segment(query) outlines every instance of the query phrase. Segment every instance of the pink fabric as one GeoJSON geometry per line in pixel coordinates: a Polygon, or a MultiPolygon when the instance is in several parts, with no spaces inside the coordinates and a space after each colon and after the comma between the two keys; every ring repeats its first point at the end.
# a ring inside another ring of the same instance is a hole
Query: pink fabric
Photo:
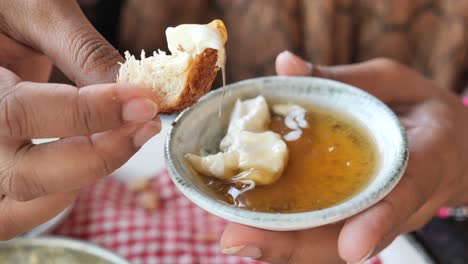
{"type": "Polygon", "coordinates": [[[451,217],[450,216],[450,212],[449,208],[444,208],[446,207],[439,209],[438,213],[437,214],[438,217],[443,219],[451,217]]]}
{"type": "MultiPolygon", "coordinates": [[[[108,178],[83,191],[77,201],[75,206],[67,220],[56,230],[55,234],[67,236],[90,241],[121,255],[132,263],[142,263],[146,264],[159,263],[167,264],[178,263],[201,263],[214,264],[231,263],[236,264],[247,263],[254,264],[263,262],[232,256],[226,256],[220,253],[219,238],[226,224],[225,220],[214,216],[196,206],[191,202],[176,189],[166,172],[162,171],[157,177],[152,178],[150,189],[159,195],[160,208],[153,210],[148,210],[141,207],[137,200],[138,192],[130,191],[124,183],[108,178]],[[208,234],[215,234],[216,236],[208,240],[202,238],[208,234]]],[[[382,264],[378,258],[374,258],[366,263],[373,264],[382,264]]]]}
{"type": "Polygon", "coordinates": [[[462,100],[464,105],[467,106],[468,106],[468,97],[464,97],[462,100]]]}

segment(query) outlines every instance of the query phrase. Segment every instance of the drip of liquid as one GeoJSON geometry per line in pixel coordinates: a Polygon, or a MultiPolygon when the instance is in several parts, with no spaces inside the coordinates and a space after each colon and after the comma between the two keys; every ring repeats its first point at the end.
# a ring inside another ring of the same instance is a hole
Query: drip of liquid
{"type": "Polygon", "coordinates": [[[238,206],[242,207],[242,202],[238,200],[238,197],[247,192],[252,190],[256,187],[256,183],[252,180],[248,179],[245,179],[253,172],[247,171],[240,173],[229,180],[229,183],[233,185],[234,186],[227,191],[228,195],[230,195],[233,202],[236,206],[238,206]]]}
{"type": "Polygon", "coordinates": [[[223,84],[222,91],[222,97],[219,106],[218,117],[220,120],[222,113],[222,108],[225,95],[226,89],[226,85],[225,70],[225,66],[222,66],[221,70],[222,74],[222,80],[223,84]]]}
{"type": "Polygon", "coordinates": [[[243,207],[242,202],[238,200],[238,196],[239,197],[246,192],[247,192],[254,189],[256,185],[254,181],[250,180],[242,180],[238,178],[240,176],[235,176],[237,177],[233,177],[231,182],[236,187],[233,187],[228,190],[228,194],[230,195],[233,202],[236,206],[238,206],[243,207]]]}

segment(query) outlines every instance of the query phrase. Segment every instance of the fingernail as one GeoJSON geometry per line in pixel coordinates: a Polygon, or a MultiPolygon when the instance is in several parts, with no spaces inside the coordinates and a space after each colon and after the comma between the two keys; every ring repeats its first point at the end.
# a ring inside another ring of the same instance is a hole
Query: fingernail
{"type": "Polygon", "coordinates": [[[357,262],[347,262],[347,264],[361,264],[368,260],[373,254],[374,250],[371,250],[361,261],[357,262]]]}
{"type": "Polygon", "coordinates": [[[158,106],[152,101],[148,99],[133,99],[124,104],[122,111],[123,120],[128,121],[145,121],[153,119],[156,115],[158,111],[158,106]]]}
{"type": "Polygon", "coordinates": [[[262,253],[260,248],[254,246],[246,245],[241,245],[239,246],[231,247],[222,249],[222,253],[228,255],[234,255],[242,257],[248,257],[254,259],[259,259],[262,257],[262,253]]]}
{"type": "Polygon", "coordinates": [[[136,148],[140,148],[142,146],[153,137],[160,132],[161,128],[161,123],[158,121],[150,121],[144,125],[138,130],[136,132],[133,139],[133,143],[136,148]]]}
{"type": "Polygon", "coordinates": [[[296,55],[289,51],[285,51],[280,54],[280,56],[282,56],[284,60],[288,62],[289,71],[295,75],[310,75],[312,72],[313,66],[312,64],[305,61],[296,55]]]}

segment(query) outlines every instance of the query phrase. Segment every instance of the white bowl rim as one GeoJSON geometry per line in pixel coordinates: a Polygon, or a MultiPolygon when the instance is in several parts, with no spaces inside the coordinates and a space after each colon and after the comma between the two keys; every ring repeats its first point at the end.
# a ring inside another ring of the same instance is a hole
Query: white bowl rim
{"type": "Polygon", "coordinates": [[[121,256],[114,252],[110,250],[98,245],[91,242],[80,239],[67,237],[58,235],[54,235],[52,236],[26,237],[21,237],[10,240],[0,242],[0,248],[14,247],[29,246],[34,246],[48,248],[59,248],[77,251],[77,252],[93,256],[102,260],[106,260],[112,264],[129,264],[129,262],[121,256]]]}
{"type": "Polygon", "coordinates": [[[402,143],[398,150],[398,154],[392,162],[392,171],[382,177],[389,180],[383,182],[365,196],[359,196],[365,189],[350,199],[331,207],[315,211],[294,213],[269,213],[252,211],[235,207],[199,192],[195,186],[182,175],[178,173],[177,166],[174,162],[174,155],[171,151],[172,140],[177,130],[178,126],[190,112],[196,111],[198,105],[209,103],[214,98],[222,94],[222,88],[210,92],[201,98],[197,104],[186,109],[178,115],[166,138],[164,150],[165,162],[171,179],[179,190],[190,200],[206,211],[232,222],[275,231],[286,231],[306,229],[337,222],[359,213],[377,203],[393,190],[401,178],[407,166],[409,155],[407,138],[405,130],[395,113],[386,105],[374,96],[362,90],[348,84],[328,79],[315,77],[267,76],[239,81],[228,85],[228,89],[249,89],[245,87],[265,82],[277,81],[304,82],[319,82],[337,87],[342,90],[364,97],[377,105],[390,118],[389,122],[398,127],[399,135],[394,135],[399,137],[402,143]]]}

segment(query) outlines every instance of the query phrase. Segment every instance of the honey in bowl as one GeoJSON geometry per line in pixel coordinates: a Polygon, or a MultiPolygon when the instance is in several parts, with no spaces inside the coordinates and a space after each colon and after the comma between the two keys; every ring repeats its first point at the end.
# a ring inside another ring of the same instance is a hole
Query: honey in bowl
{"type": "Polygon", "coordinates": [[[344,202],[362,190],[371,180],[375,172],[377,161],[377,153],[375,144],[365,128],[351,118],[327,110],[289,103],[269,105],[263,95],[254,98],[237,101],[232,111],[226,134],[219,144],[220,152],[201,156],[187,152],[186,157],[195,171],[199,172],[211,195],[233,206],[259,212],[282,213],[293,213],[319,210],[344,202]]]}
{"type": "MultiPolygon", "coordinates": [[[[241,182],[236,182],[200,175],[214,197],[233,206],[259,212],[280,213],[294,213],[318,210],[330,207],[343,202],[352,197],[367,186],[374,174],[378,163],[376,146],[366,129],[353,119],[341,114],[335,113],[328,110],[300,105],[307,110],[305,116],[308,126],[301,129],[301,135],[297,138],[284,140],[288,149],[288,156],[286,165],[279,178],[271,184],[263,185],[256,185],[253,189],[241,182]]],[[[284,117],[272,113],[268,128],[286,139],[292,130],[287,126],[284,117]]]]}

